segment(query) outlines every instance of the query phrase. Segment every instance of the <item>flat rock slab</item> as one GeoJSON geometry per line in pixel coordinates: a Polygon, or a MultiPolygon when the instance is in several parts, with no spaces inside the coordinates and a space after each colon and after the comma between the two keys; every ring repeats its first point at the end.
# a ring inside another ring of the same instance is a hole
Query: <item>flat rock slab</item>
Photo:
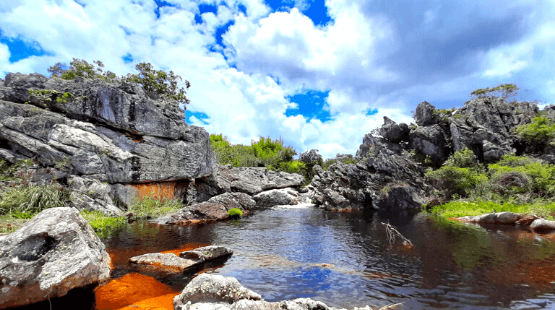
{"type": "Polygon", "coordinates": [[[204,259],[188,259],[179,257],[172,253],[148,253],[138,256],[132,257],[128,260],[132,264],[157,266],[169,269],[175,269],[180,271],[184,271],[196,267],[204,262],[204,259]]]}
{"type": "Polygon", "coordinates": [[[208,246],[204,247],[201,247],[194,250],[186,251],[180,253],[178,257],[189,259],[209,261],[214,260],[221,257],[228,256],[233,254],[232,250],[226,247],[220,246],[208,246]]]}
{"type": "Polygon", "coordinates": [[[46,300],[49,298],[65,296],[72,288],[78,288],[101,282],[108,279],[111,271],[109,255],[106,251],[105,246],[95,233],[93,229],[74,207],[49,208],[41,212],[15,232],[0,238],[0,309],[21,306],[46,300]]]}
{"type": "Polygon", "coordinates": [[[233,251],[227,247],[219,246],[208,246],[195,249],[196,250],[181,252],[179,256],[172,253],[150,253],[137,256],[130,258],[129,261],[131,264],[156,266],[171,270],[186,271],[194,268],[201,267],[203,263],[222,257],[231,255],[233,251]]]}

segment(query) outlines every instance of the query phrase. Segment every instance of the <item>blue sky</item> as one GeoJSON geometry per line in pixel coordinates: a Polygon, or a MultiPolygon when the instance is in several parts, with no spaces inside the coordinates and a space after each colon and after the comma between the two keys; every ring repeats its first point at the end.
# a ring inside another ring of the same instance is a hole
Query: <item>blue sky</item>
{"type": "Polygon", "coordinates": [[[516,100],[538,100],[540,104],[555,103],[555,0],[411,1],[347,0],[299,0],[277,1],[243,0],[206,1],[172,0],[168,1],[138,0],[9,0],[0,2],[0,78],[11,72],[48,74],[47,68],[57,62],[69,64],[72,58],[103,61],[106,69],[121,75],[136,71],[133,66],[140,62],[150,62],[156,69],[171,70],[192,83],[187,95],[191,101],[185,114],[188,124],[201,126],[211,133],[223,133],[233,143],[248,144],[259,136],[281,138],[299,152],[314,148],[327,158],[339,153],[354,154],[366,133],[383,124],[383,115],[399,122],[411,123],[411,113],[424,99],[439,108],[462,107],[474,89],[513,83],[520,87],[516,100]]]}

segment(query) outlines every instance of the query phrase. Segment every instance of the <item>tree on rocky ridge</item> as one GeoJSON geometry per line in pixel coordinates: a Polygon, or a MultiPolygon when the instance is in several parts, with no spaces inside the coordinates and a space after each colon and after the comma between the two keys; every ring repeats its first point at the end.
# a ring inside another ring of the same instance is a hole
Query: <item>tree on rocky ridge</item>
{"type": "Polygon", "coordinates": [[[519,88],[514,84],[502,84],[492,88],[478,89],[472,92],[471,91],[471,95],[479,98],[499,96],[505,100],[507,97],[516,95],[519,88]]]}

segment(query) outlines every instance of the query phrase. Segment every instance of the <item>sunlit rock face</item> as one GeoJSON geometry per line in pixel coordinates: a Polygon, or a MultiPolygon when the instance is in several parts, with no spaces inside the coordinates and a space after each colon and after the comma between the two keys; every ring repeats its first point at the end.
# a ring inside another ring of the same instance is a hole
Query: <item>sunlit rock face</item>
{"type": "Polygon", "coordinates": [[[63,207],[44,210],[15,232],[0,238],[0,302],[0,308],[20,306],[42,301],[48,298],[58,297],[66,295],[69,290],[101,282],[110,277],[110,258],[103,244],[91,227],[81,216],[78,210],[74,208],[63,207]]]}
{"type": "MultiPolygon", "coordinates": [[[[212,175],[213,158],[210,147],[209,135],[203,128],[186,125],[183,112],[176,104],[171,104],[161,99],[154,100],[147,96],[138,84],[111,84],[101,80],[80,78],[70,81],[57,78],[49,79],[39,74],[9,73],[0,85],[0,157],[10,162],[20,159],[36,159],[43,168],[52,168],[47,171],[37,171],[37,178],[46,180],[45,175],[54,174],[58,180],[77,175],[86,180],[94,180],[111,185],[110,198],[116,198],[125,205],[145,191],[143,187],[129,184],[150,183],[148,190],[155,189],[160,196],[173,198],[183,193],[179,184],[212,175]],[[41,90],[52,91],[45,95],[30,94],[29,90],[34,91],[41,90]],[[66,93],[72,96],[63,98],[66,93]]],[[[109,214],[113,204],[107,207],[91,209],[106,209],[109,214]]]]}

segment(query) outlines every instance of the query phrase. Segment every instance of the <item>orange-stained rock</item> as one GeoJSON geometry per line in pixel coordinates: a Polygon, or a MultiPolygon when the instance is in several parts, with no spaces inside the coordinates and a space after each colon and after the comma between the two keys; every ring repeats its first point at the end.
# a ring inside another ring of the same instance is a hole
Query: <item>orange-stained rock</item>
{"type": "Polygon", "coordinates": [[[145,197],[165,198],[170,199],[174,199],[176,195],[175,194],[176,188],[178,183],[174,181],[168,182],[158,182],[138,184],[128,184],[134,187],[138,190],[138,198],[141,199],[145,197]]]}
{"type": "MultiPolygon", "coordinates": [[[[115,279],[103,286],[99,287],[95,290],[96,300],[96,306],[97,310],[114,310],[137,304],[144,300],[144,306],[153,305],[157,301],[163,301],[170,298],[167,295],[176,296],[179,292],[151,277],[135,273],[129,273],[118,279],[115,279]],[[147,302],[147,300],[157,298],[160,297],[160,299],[147,302]]],[[[173,309],[173,306],[168,308],[145,308],[129,307],[129,309],[173,309]]]]}

